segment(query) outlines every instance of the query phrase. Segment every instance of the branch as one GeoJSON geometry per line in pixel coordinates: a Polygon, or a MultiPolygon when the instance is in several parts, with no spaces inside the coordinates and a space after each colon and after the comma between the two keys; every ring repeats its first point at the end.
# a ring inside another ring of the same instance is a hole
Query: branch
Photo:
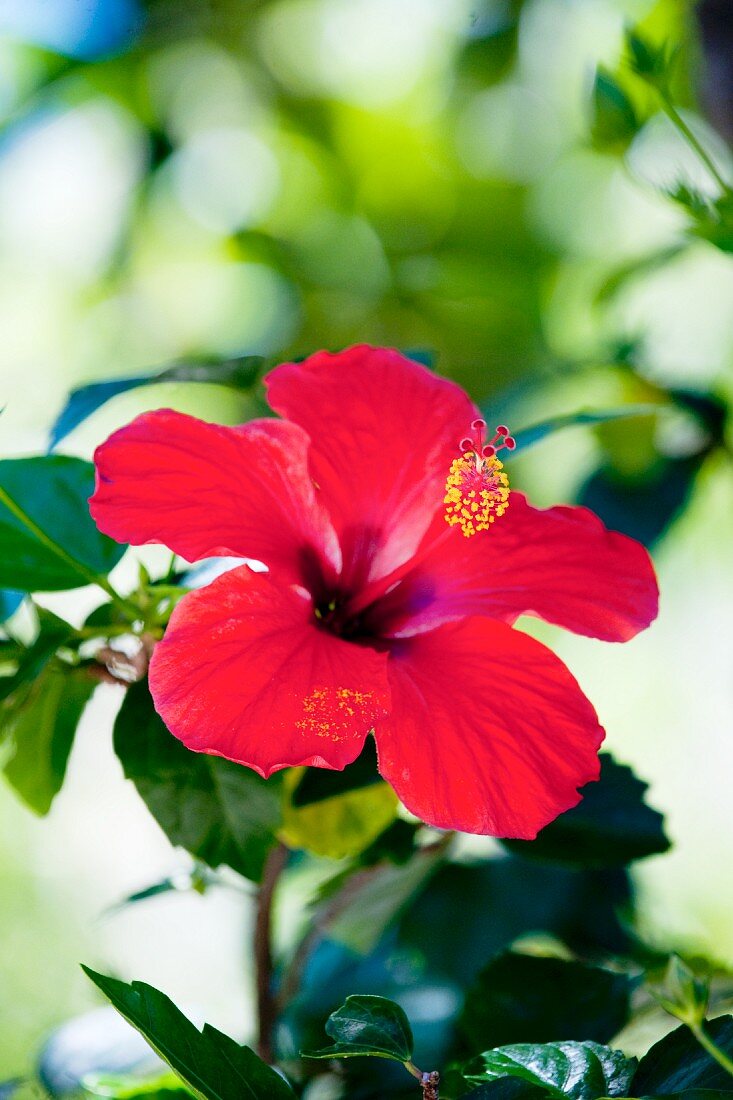
{"type": "Polygon", "coordinates": [[[273,1033],[278,1013],[278,1008],[273,989],[272,914],[274,895],[281,875],[287,862],[288,848],[281,843],[271,850],[267,858],[258,895],[253,941],[256,976],[258,1038],[257,1043],[258,1054],[269,1065],[273,1060],[273,1033]]]}

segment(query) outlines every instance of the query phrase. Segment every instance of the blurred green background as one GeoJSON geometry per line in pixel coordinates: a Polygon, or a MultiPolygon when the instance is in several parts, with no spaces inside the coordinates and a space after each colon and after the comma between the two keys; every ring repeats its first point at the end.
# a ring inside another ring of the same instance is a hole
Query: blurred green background
{"type": "MultiPolygon", "coordinates": [[[[674,850],[639,866],[643,932],[656,943],[704,951],[733,964],[732,743],[733,478],[726,412],[733,395],[733,255],[693,235],[689,213],[665,193],[681,182],[713,195],[715,183],[648,93],[635,89],[639,118],[633,134],[604,133],[592,108],[596,65],[618,66],[626,23],[638,24],[653,41],[677,43],[676,94],[688,122],[728,178],[733,178],[733,30],[729,5],[678,0],[45,0],[2,0],[0,7],[0,392],[4,456],[42,450],[68,390],[87,381],[128,376],[189,358],[258,354],[274,360],[359,341],[433,351],[438,369],[465,385],[494,422],[508,419],[515,431],[555,414],[640,402],[658,405],[661,414],[559,433],[512,461],[512,475],[540,504],[585,499],[611,522],[653,543],[664,597],[659,623],[628,646],[612,647],[531,625],[563,655],[598,708],[614,752],[651,782],[651,802],[666,813],[674,850]]],[[[85,716],[67,784],[48,819],[36,822],[4,787],[0,793],[0,1076],[23,1071],[46,1028],[95,1001],[75,965],[81,960],[147,980],[187,1003],[196,1003],[224,1030],[242,1031],[247,967],[241,898],[235,893],[175,896],[106,916],[109,905],[182,865],[121,777],[108,734],[118,689],[104,687],[85,716]]],[[[246,399],[219,388],[170,383],[117,397],[65,440],[62,448],[88,457],[95,443],[142,408],[168,405],[232,423],[250,414],[246,399]]]]}

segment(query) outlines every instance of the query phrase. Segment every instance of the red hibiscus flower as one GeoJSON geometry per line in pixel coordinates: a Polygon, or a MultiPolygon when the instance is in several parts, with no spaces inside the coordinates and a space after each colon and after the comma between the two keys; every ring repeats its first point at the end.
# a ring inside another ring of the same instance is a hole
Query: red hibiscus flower
{"type": "Polygon", "coordinates": [[[578,507],[533,508],[519,492],[510,492],[496,450],[514,443],[503,428],[486,444],[478,410],[462,390],[395,351],[362,346],[279,366],[266,377],[270,405],[280,417],[227,428],[168,410],[145,413],[110,437],[96,452],[97,487],[89,506],[100,529],[120,541],[162,543],[189,561],[223,555],[259,560],[268,572],[239,566],[181,600],[152,658],[149,683],[156,707],[171,732],[191,749],[227,757],[264,775],[296,764],[342,769],[357,757],[370,730],[376,738],[380,771],[409,810],[431,825],[507,837],[529,838],[579,799],[577,788],[598,776],[597,750],[604,736],[595,711],[564,664],[543,645],[511,626],[521,614],[532,614],[584,635],[611,641],[626,641],[650,623],[657,611],[657,586],[649,557],[639,543],[607,529],[592,512],[578,507]]]}

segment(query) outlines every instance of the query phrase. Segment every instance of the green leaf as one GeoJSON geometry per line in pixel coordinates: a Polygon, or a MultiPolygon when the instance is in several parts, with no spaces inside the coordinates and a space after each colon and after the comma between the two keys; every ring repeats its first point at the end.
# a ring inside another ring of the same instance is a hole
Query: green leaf
{"type": "Polygon", "coordinates": [[[628,1018],[632,984],[626,976],[575,961],[507,952],[493,959],[481,972],[467,995],[459,1026],[470,1050],[485,1049],[513,1043],[539,1043],[563,1039],[607,1042],[623,1027],[628,1018]]]}
{"type": "Polygon", "coordinates": [[[663,536],[687,503],[706,454],[680,457],[665,457],[659,460],[642,480],[625,477],[610,466],[604,466],[591,475],[579,491],[579,503],[593,510],[611,528],[626,534],[651,548],[663,536]]]}
{"type": "Polygon", "coordinates": [[[693,235],[704,240],[726,254],[733,253],[733,227],[729,224],[722,224],[710,221],[704,221],[692,230],[693,235]]]}
{"type": "Polygon", "coordinates": [[[4,724],[3,733],[10,741],[14,752],[4,767],[6,778],[31,809],[40,815],[46,814],[62,785],[76,730],[85,707],[97,685],[82,669],[66,669],[58,663],[48,665],[34,682],[21,704],[13,709],[9,720],[4,724]]]}
{"type": "Polygon", "coordinates": [[[283,783],[284,795],[282,828],[279,836],[290,848],[299,848],[327,858],[338,859],[357,856],[370,846],[376,839],[395,819],[399,802],[392,788],[382,780],[316,802],[297,806],[290,795],[300,781],[299,769],[292,769],[284,775],[283,783]]]}
{"type": "Polygon", "coordinates": [[[422,348],[413,348],[404,350],[403,354],[408,358],[426,367],[431,370],[435,369],[438,359],[438,355],[436,351],[432,349],[422,348]]]}
{"type": "Polygon", "coordinates": [[[163,993],[142,982],[127,983],[99,974],[84,966],[83,970],[131,1025],[141,1033],[153,1049],[201,1100],[262,1100],[266,1097],[276,1100],[292,1100],[294,1093],[282,1077],[267,1065],[248,1047],[240,1045],[208,1024],[201,1033],[163,993]]]}
{"type": "Polygon", "coordinates": [[[265,781],[250,769],[215,756],[190,751],[171,735],[155,711],[146,682],[139,682],[128,689],[114,726],[114,746],[127,778],[133,781],[140,795],[170,840],[214,868],[226,864],[252,881],[259,881],[267,854],[275,839],[274,835],[281,822],[280,784],[278,777],[265,781]]]}
{"type": "Polygon", "coordinates": [[[89,384],[74,390],[52,428],[50,440],[50,449],[55,448],[59,442],[100,407],[117,395],[146,385],[164,382],[187,382],[217,384],[238,390],[251,389],[260,373],[264,359],[254,356],[247,356],[220,362],[195,362],[175,364],[161,372],[89,384]]]}
{"type": "Polygon", "coordinates": [[[626,1096],[637,1061],[627,1058],[622,1052],[591,1042],[561,1042],[543,1045],[518,1044],[487,1051],[471,1062],[462,1072],[468,1081],[479,1083],[510,1077],[518,1078],[530,1085],[539,1087],[554,1097],[568,1097],[572,1100],[595,1100],[600,1097],[626,1096]]]}
{"type": "Polygon", "coordinates": [[[606,303],[631,281],[651,274],[665,267],[689,248],[689,242],[685,240],[628,261],[617,268],[601,282],[595,294],[595,301],[600,304],[606,303]]]}
{"type": "Polygon", "coordinates": [[[94,472],[92,464],[64,455],[0,460],[0,587],[26,592],[72,589],[92,583],[98,575],[106,575],[120,560],[126,549],[99,532],[89,513],[87,502],[94,490],[94,472]]]}
{"type": "Polygon", "coordinates": [[[637,404],[609,410],[583,411],[560,415],[514,433],[517,449],[525,450],[535,445],[556,432],[571,427],[593,425],[615,420],[654,415],[658,412],[658,406],[651,404],[637,404]]]}
{"type": "Polygon", "coordinates": [[[547,1093],[542,1089],[527,1083],[519,1078],[513,1077],[505,1077],[486,1083],[467,1093],[463,1092],[459,1093],[461,1100],[545,1100],[547,1093]]]}
{"type": "MultiPolygon", "coordinates": [[[[326,901],[317,907],[313,918],[322,923],[329,938],[349,948],[357,954],[367,955],[372,951],[383,934],[400,913],[419,892],[423,891],[445,857],[445,851],[434,848],[417,852],[408,862],[398,865],[391,862],[384,862],[357,872],[361,877],[361,888],[348,891],[349,900],[338,908],[333,916],[326,917],[322,910],[329,910],[330,889],[326,891],[326,901]]],[[[339,886],[348,879],[348,872],[337,879],[339,886]]]]}
{"type": "Polygon", "coordinates": [[[330,1015],[325,1027],[326,1032],[334,1042],[333,1046],[319,1051],[303,1053],[305,1057],[317,1059],[345,1058],[357,1056],[371,1056],[385,1058],[404,1063],[411,1061],[413,1050],[413,1038],[411,1028],[406,1015],[400,1006],[384,997],[372,995],[354,995],[347,997],[345,1004],[330,1015]]]}
{"type": "Polygon", "coordinates": [[[701,1089],[690,1089],[682,1092],[669,1094],[659,1094],[644,1100],[733,1100],[733,1091],[729,1090],[701,1089]]]}
{"type": "Polygon", "coordinates": [[[127,907],[171,893],[184,893],[195,892],[201,895],[205,894],[210,887],[225,884],[218,875],[203,864],[197,863],[188,871],[165,878],[146,887],[132,893],[110,906],[104,911],[107,916],[121,911],[127,907]]]}
{"type": "Polygon", "coordinates": [[[618,911],[628,911],[633,902],[627,874],[623,869],[581,870],[510,856],[501,856],[470,864],[446,862],[403,915],[399,927],[400,946],[414,957],[424,958],[430,967],[465,988],[471,985],[480,969],[494,956],[507,949],[521,937],[545,933],[586,957],[618,956],[634,949],[626,930],[619,922],[618,911]],[[460,913],[460,951],[456,950],[456,913],[460,913]]]}
{"type": "Polygon", "coordinates": [[[700,976],[677,955],[673,955],[669,960],[662,988],[651,988],[650,992],[665,1010],[683,1022],[692,1026],[701,1024],[705,1018],[708,1006],[710,990],[710,977],[700,976]]]}
{"type": "Polygon", "coordinates": [[[626,45],[632,70],[646,82],[661,90],[666,84],[669,71],[674,55],[673,51],[665,45],[661,46],[652,43],[636,31],[629,29],[626,33],[626,45]]]}
{"type": "MultiPolygon", "coordinates": [[[[632,1084],[633,1096],[648,1096],[682,1092],[692,1089],[733,1090],[733,1079],[702,1047],[686,1025],[681,1025],[654,1045],[640,1062],[632,1084]]],[[[725,1015],[705,1023],[705,1031],[728,1056],[733,1056],[733,1016],[725,1015]]]]}
{"type": "Polygon", "coordinates": [[[631,100],[615,78],[606,70],[599,68],[595,77],[593,93],[593,116],[592,131],[595,142],[603,147],[626,145],[635,135],[639,128],[639,122],[631,100]]]}
{"type": "Polygon", "coordinates": [[[0,711],[0,738],[4,729],[4,724],[10,716],[14,707],[21,703],[29,684],[40,675],[60,647],[69,643],[75,636],[76,632],[72,626],[51,612],[41,608],[36,608],[39,624],[39,632],[30,646],[22,648],[13,674],[0,678],[0,701],[7,700],[5,712],[0,711]]]}
{"type": "Polygon", "coordinates": [[[374,737],[368,737],[361,753],[355,761],[340,771],[312,767],[306,768],[292,794],[291,801],[293,807],[299,808],[324,801],[346,793],[383,782],[377,768],[377,757],[374,737]]]}
{"type": "Polygon", "coordinates": [[[83,1078],[82,1085],[84,1092],[95,1097],[110,1098],[110,1100],[135,1100],[143,1097],[147,1100],[182,1100],[182,1097],[191,1095],[177,1075],[169,1071],[143,1077],[138,1074],[126,1074],[96,1073],[88,1074],[83,1078]]]}
{"type": "Polygon", "coordinates": [[[648,785],[635,776],[631,768],[616,762],[611,755],[603,753],[601,757],[601,773],[599,781],[588,784],[582,789],[583,799],[579,804],[559,817],[539,833],[535,841],[502,841],[504,847],[524,857],[583,867],[608,867],[625,865],[636,860],[667,851],[670,845],[663,831],[663,816],[643,801],[648,785]]]}

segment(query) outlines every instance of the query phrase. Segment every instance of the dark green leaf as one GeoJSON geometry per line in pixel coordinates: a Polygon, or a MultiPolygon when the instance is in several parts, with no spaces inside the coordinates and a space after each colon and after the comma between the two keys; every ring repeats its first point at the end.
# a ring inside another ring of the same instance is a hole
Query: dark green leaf
{"type": "Polygon", "coordinates": [[[687,182],[677,181],[663,191],[670,200],[684,207],[693,218],[699,219],[704,222],[709,220],[713,214],[711,201],[706,194],[687,182]]]}
{"type": "Polygon", "coordinates": [[[276,1100],[292,1100],[294,1094],[282,1077],[267,1065],[248,1047],[241,1045],[207,1024],[201,1033],[180,1011],[167,996],[145,983],[137,982],[130,984],[96,973],[84,966],[83,970],[132,1026],[139,1030],[155,1052],[173,1069],[193,1092],[204,1100],[262,1100],[266,1097],[276,1100]]]}
{"type": "Polygon", "coordinates": [[[212,867],[226,864],[246,877],[258,881],[280,820],[280,791],[277,777],[266,782],[251,770],[218,757],[190,751],[170,734],[154,710],[146,682],[141,682],[129,688],[115,723],[114,746],[127,778],[134,782],[139,793],[169,839],[212,867]]]}
{"type": "Polygon", "coordinates": [[[467,1080],[478,1083],[487,1082],[507,1077],[515,1077],[556,1097],[568,1097],[572,1100],[595,1100],[599,1097],[626,1096],[637,1062],[627,1058],[622,1052],[591,1042],[562,1042],[542,1045],[516,1044],[487,1051],[471,1062],[463,1071],[467,1080]]]}
{"type": "Polygon", "coordinates": [[[516,432],[515,437],[518,450],[526,450],[558,431],[571,427],[593,425],[615,420],[653,415],[659,410],[657,405],[638,404],[610,410],[584,411],[557,416],[516,432]]]}
{"type": "Polygon", "coordinates": [[[668,73],[673,57],[672,51],[665,46],[658,46],[650,42],[636,31],[627,30],[626,37],[626,42],[630,63],[634,72],[643,79],[657,88],[661,88],[665,85],[668,73]]]}
{"type": "Polygon", "coordinates": [[[586,957],[625,954],[631,947],[626,931],[619,922],[618,912],[631,906],[631,893],[627,874],[623,869],[581,870],[511,856],[472,864],[445,863],[418,894],[400,920],[400,946],[412,956],[425,959],[431,967],[465,987],[470,986],[483,965],[522,936],[547,933],[586,957]],[[460,913],[460,952],[455,949],[456,913],[460,913]]]}
{"type": "Polygon", "coordinates": [[[647,784],[637,778],[629,767],[618,763],[608,753],[601,756],[601,775],[599,781],[584,786],[582,801],[542,830],[534,841],[503,841],[506,847],[522,856],[577,866],[599,867],[624,865],[636,860],[668,850],[669,843],[663,831],[663,816],[644,802],[647,784]]]}
{"type": "Polygon", "coordinates": [[[95,575],[107,574],[122,557],[125,548],[99,532],[89,513],[87,501],[94,490],[94,472],[92,464],[64,455],[0,460],[0,586],[25,592],[71,589],[93,582],[95,575]]]}
{"type": "Polygon", "coordinates": [[[34,682],[22,702],[12,710],[3,730],[13,746],[13,753],[4,768],[6,778],[31,809],[40,815],[48,812],[55,796],[62,786],[77,726],[87,703],[97,684],[82,669],[66,669],[57,662],[48,665],[34,682]]]}
{"type": "Polygon", "coordinates": [[[142,386],[163,382],[191,382],[220,384],[237,390],[250,390],[259,374],[264,360],[259,357],[249,356],[221,362],[197,362],[176,364],[160,372],[128,378],[89,384],[74,390],[52,428],[50,440],[51,450],[75,428],[109,400],[120,394],[142,386]]]}
{"type": "Polygon", "coordinates": [[[359,857],[359,862],[365,866],[371,866],[385,859],[397,864],[405,864],[416,852],[415,837],[419,828],[417,824],[398,819],[385,830],[376,839],[359,857]]]}
{"type": "Polygon", "coordinates": [[[437,352],[431,349],[419,348],[412,348],[404,351],[405,355],[412,360],[432,370],[435,369],[438,357],[437,352]]]}
{"type": "Polygon", "coordinates": [[[727,190],[714,202],[714,212],[706,217],[701,216],[697,234],[712,243],[721,250],[727,253],[733,252],[733,192],[727,190]]]}
{"type": "Polygon", "coordinates": [[[600,469],[586,481],[579,494],[579,502],[595,511],[608,526],[629,535],[650,548],[659,540],[687,503],[705,454],[681,458],[664,458],[641,480],[629,480],[609,467],[600,469]]]}
{"type": "Polygon", "coordinates": [[[0,738],[2,738],[6,722],[10,717],[13,708],[21,703],[29,684],[40,675],[58,649],[71,641],[75,634],[74,628],[53,613],[41,608],[36,608],[39,621],[39,633],[31,645],[22,649],[17,660],[17,665],[12,675],[0,678],[0,700],[9,700],[5,712],[0,711],[0,738]]]}
{"type": "Polygon", "coordinates": [[[615,78],[605,70],[599,69],[596,74],[593,92],[593,122],[592,127],[594,140],[603,147],[627,144],[634,136],[639,128],[639,123],[631,100],[615,78]]]}
{"type": "Polygon", "coordinates": [[[644,1098],[646,1100],[733,1100],[733,1090],[699,1089],[690,1089],[682,1092],[669,1094],[658,1094],[653,1097],[644,1098]]]}
{"type": "Polygon", "coordinates": [[[628,1019],[631,982],[627,977],[601,968],[556,958],[532,956],[508,952],[492,960],[481,972],[467,995],[459,1026],[469,1050],[485,1049],[512,1043],[539,1043],[567,1039],[606,1042],[622,1028],[628,1019]]]}
{"type": "Polygon", "coordinates": [[[413,1037],[408,1019],[400,1006],[384,997],[369,995],[354,995],[347,997],[345,1004],[331,1014],[326,1024],[326,1032],[334,1042],[333,1046],[319,1051],[304,1053],[307,1058],[325,1058],[363,1056],[381,1057],[404,1063],[411,1060],[413,1049],[413,1037]]]}
{"type": "Polygon", "coordinates": [[[368,737],[358,759],[341,771],[337,771],[321,768],[308,768],[294,792],[291,800],[294,807],[301,807],[322,801],[355,790],[370,786],[383,781],[377,770],[377,759],[375,743],[373,737],[368,737]]]}
{"type": "MultiPolygon", "coordinates": [[[[642,1059],[632,1083],[633,1096],[647,1096],[683,1092],[690,1089],[732,1090],[733,1079],[702,1047],[686,1025],[681,1025],[654,1045],[642,1059]]],[[[705,1023],[705,1030],[713,1040],[729,1057],[733,1056],[733,1016],[726,1015],[705,1023]]]]}
{"type": "Polygon", "coordinates": [[[543,1089],[532,1085],[516,1077],[505,1077],[489,1082],[467,1092],[460,1093],[461,1100],[544,1100],[548,1094],[543,1089]]]}
{"type": "Polygon", "coordinates": [[[195,892],[203,895],[210,886],[223,885],[221,878],[203,864],[197,864],[189,871],[173,876],[169,876],[149,886],[134,892],[106,909],[106,914],[110,914],[120,911],[129,906],[153,899],[166,894],[179,892],[195,892]]]}

